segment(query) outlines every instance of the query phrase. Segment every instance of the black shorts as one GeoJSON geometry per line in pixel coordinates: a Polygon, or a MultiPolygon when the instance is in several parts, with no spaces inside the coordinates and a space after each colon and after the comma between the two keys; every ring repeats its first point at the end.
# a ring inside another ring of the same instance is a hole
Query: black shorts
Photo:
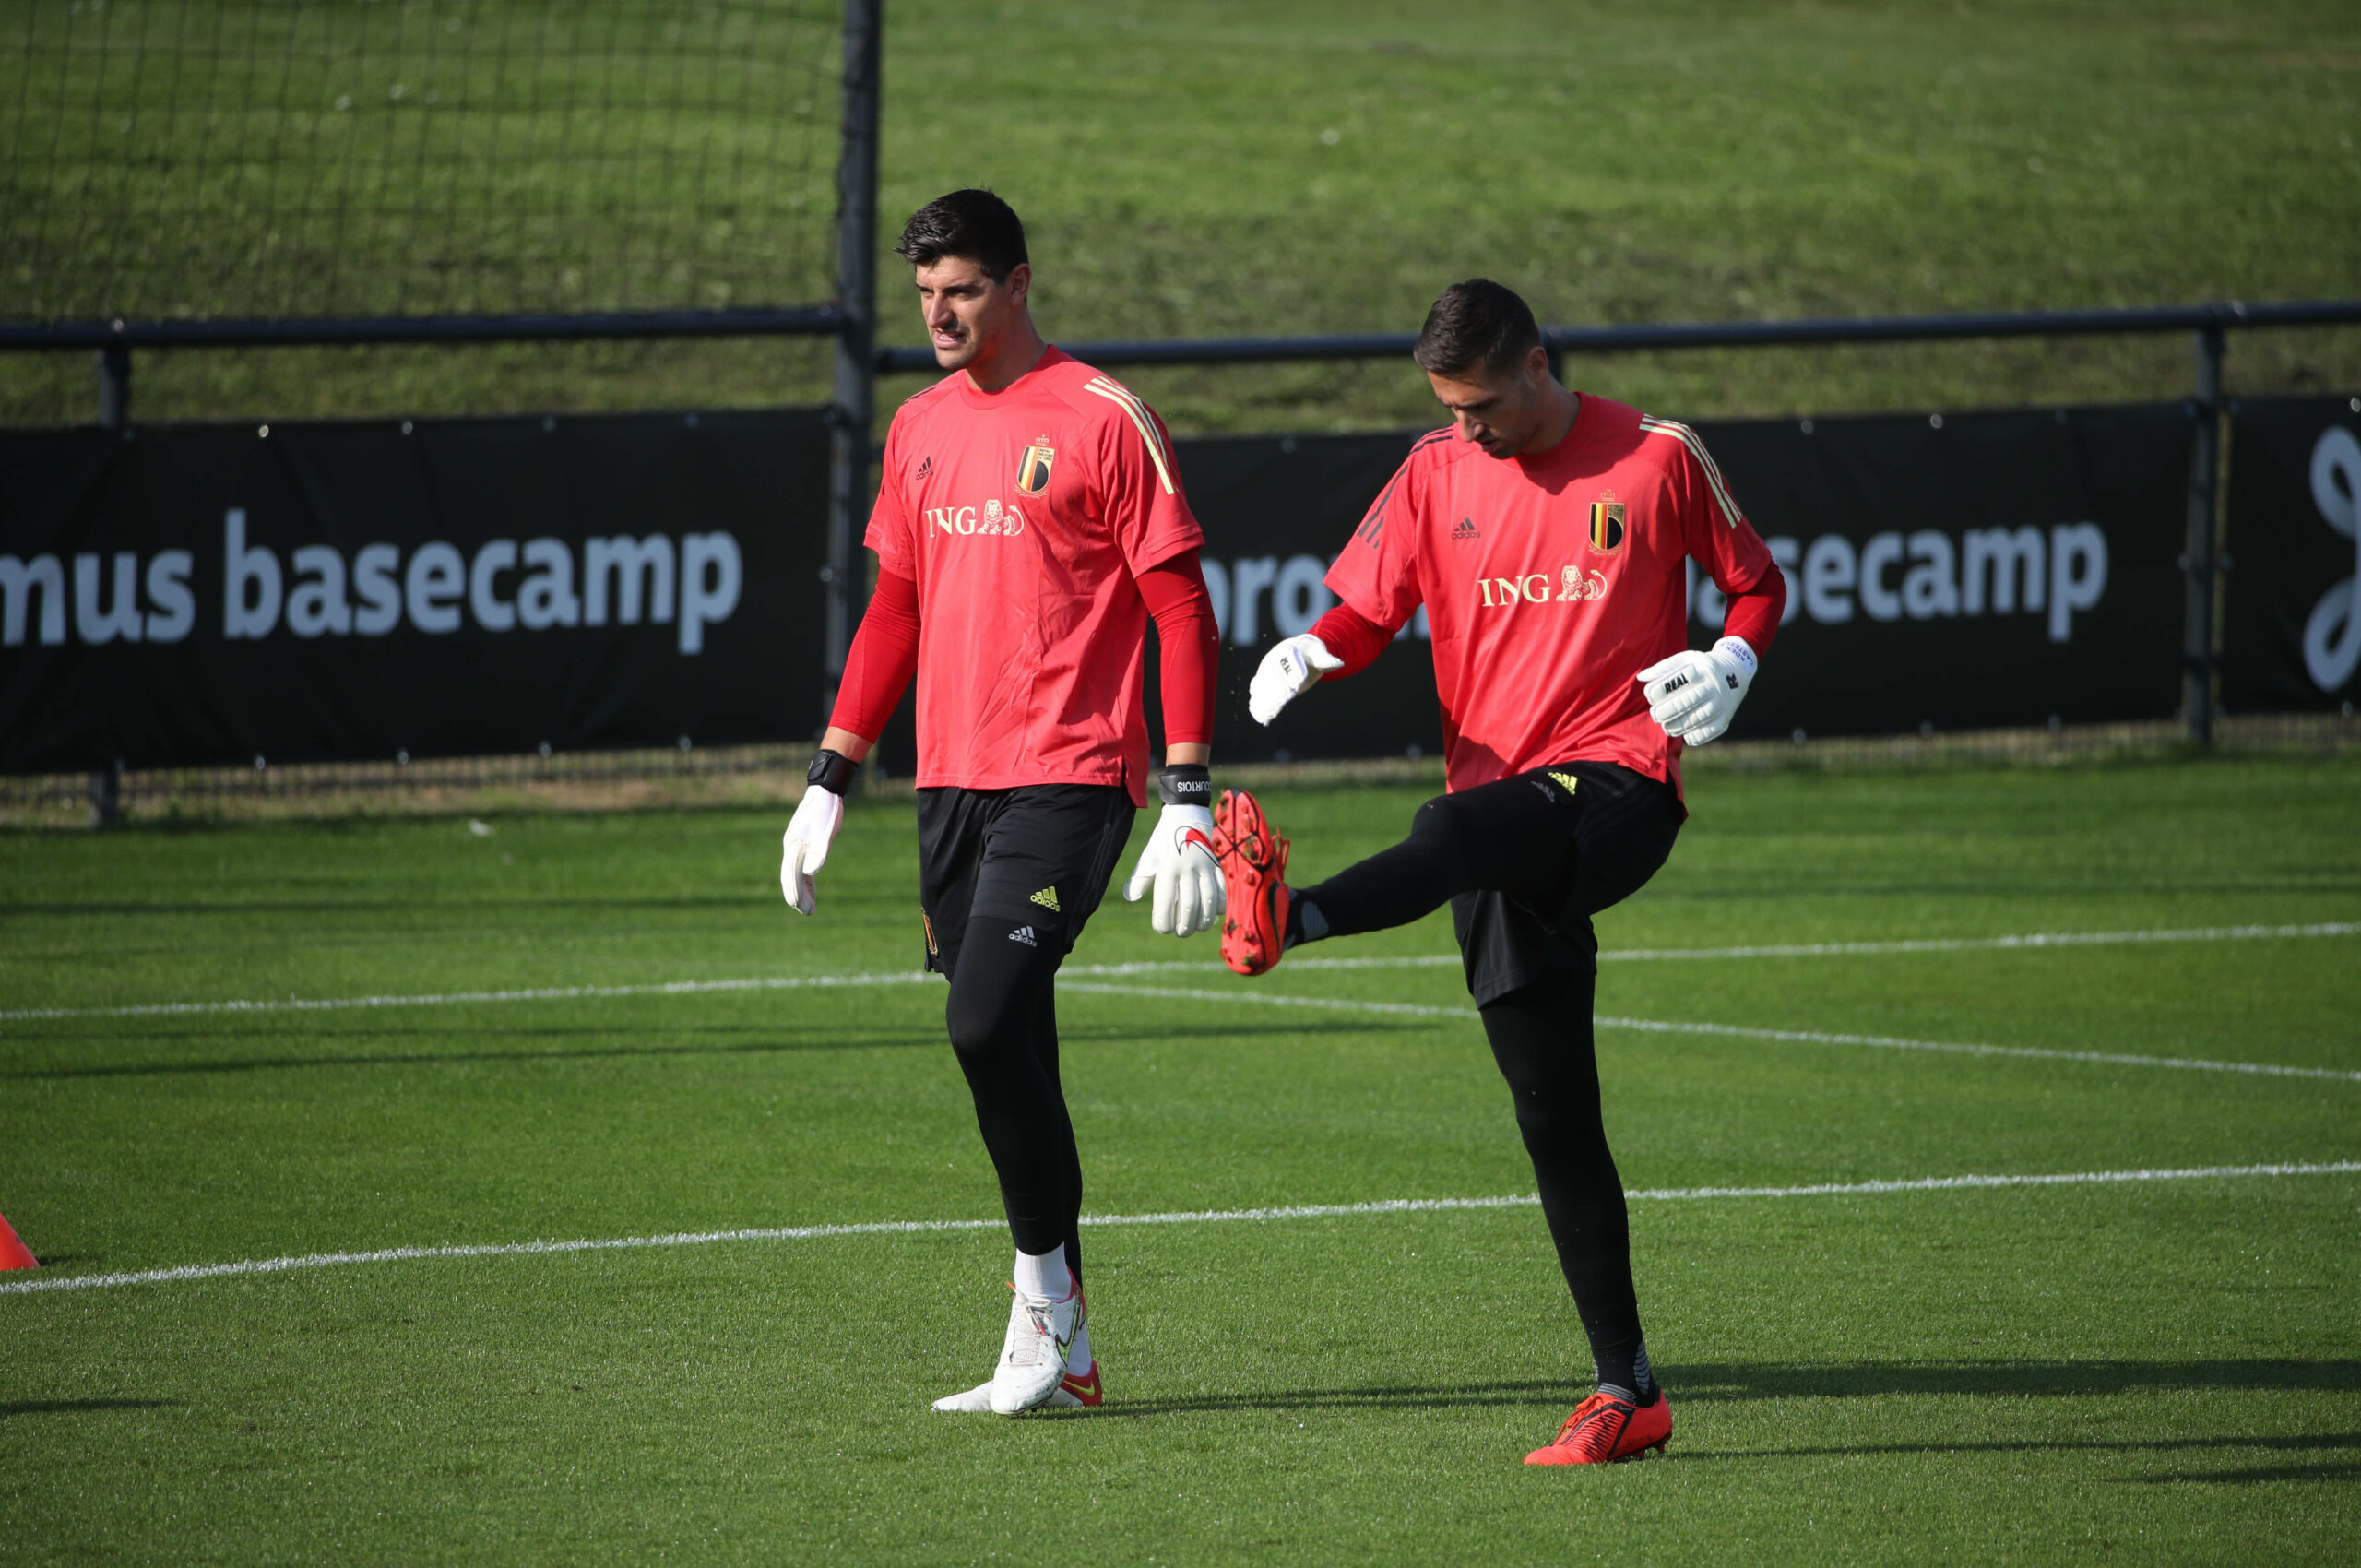
{"type": "Polygon", "coordinates": [[[1123,786],[1050,784],[996,790],[940,787],[919,790],[921,913],[925,927],[927,969],[953,974],[970,916],[999,917],[1030,925],[1042,945],[1062,954],[1069,951],[1103,896],[1137,811],[1123,786]]]}
{"type": "Polygon", "coordinates": [[[1454,896],[1451,905],[1469,992],[1478,1006],[1566,970],[1596,974],[1597,945],[1590,917],[1636,892],[1664,864],[1687,813],[1672,785],[1609,762],[1571,762],[1548,766],[1466,791],[1459,799],[1476,807],[1486,790],[1537,790],[1550,802],[1548,832],[1564,836],[1548,847],[1552,854],[1569,837],[1575,848],[1564,885],[1536,899],[1481,890],[1454,896]],[[1577,786],[1570,790],[1555,775],[1571,777],[1577,786]]]}

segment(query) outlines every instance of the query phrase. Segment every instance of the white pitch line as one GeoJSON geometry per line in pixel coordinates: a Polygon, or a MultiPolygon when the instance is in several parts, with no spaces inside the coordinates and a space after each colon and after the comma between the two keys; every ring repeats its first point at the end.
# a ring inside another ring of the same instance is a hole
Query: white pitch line
{"type": "MultiPolygon", "coordinates": [[[[679,1247],[742,1241],[787,1241],[857,1236],[917,1234],[999,1229],[1003,1218],[876,1222],[720,1230],[605,1239],[386,1249],[365,1252],[330,1253],[120,1273],[0,1282],[0,1294],[22,1294],[253,1276],[374,1263],[529,1255],[679,1247]]],[[[1625,1194],[1629,1201],[1685,1201],[1888,1194],[1900,1193],[2361,1173],[2360,1160],[2040,1174],[1987,1174],[1780,1186],[1634,1190],[1625,1194]]],[[[1082,1217],[1081,1225],[1097,1228],[1286,1220],[1538,1206],[1537,1195],[1465,1197],[1082,1217]]]]}
{"type": "MultiPolygon", "coordinates": [[[[337,998],[220,1000],[88,1007],[49,1007],[0,1010],[0,1022],[238,1013],[302,1012],[610,998],[923,983],[933,977],[920,970],[688,980],[618,985],[580,985],[433,993],[388,994],[337,998]]],[[[1702,960],[2028,950],[2071,946],[2316,938],[2361,934],[2361,921],[2147,931],[2023,933],[1993,937],[1703,948],[1613,950],[1598,954],[1600,962],[1702,960]]],[[[1412,968],[1456,966],[1462,961],[1455,954],[1358,957],[1298,957],[1288,964],[1289,970],[1412,968]]],[[[1216,963],[1191,959],[1068,966],[1062,975],[1115,977],[1162,972],[1227,972],[1216,963]]]]}
{"type": "MultiPolygon", "coordinates": [[[[2212,1060],[1925,1040],[1880,1036],[1594,1016],[1594,1027],[1654,1032],[1680,1033],[1922,1051],[2360,1082],[2361,1071],[2212,1060]]],[[[1241,1002],[1259,1004],[1396,1015],[1477,1019],[1473,1008],[1295,996],[1277,992],[1076,983],[1061,985],[1061,991],[1213,1002],[1241,1002]]]]}

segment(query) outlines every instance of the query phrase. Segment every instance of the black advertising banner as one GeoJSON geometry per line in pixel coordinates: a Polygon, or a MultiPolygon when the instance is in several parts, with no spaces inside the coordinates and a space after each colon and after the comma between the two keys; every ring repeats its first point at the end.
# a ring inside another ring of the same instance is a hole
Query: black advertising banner
{"type": "Polygon", "coordinates": [[[765,741],[808,733],[818,724],[828,429],[823,411],[789,411],[580,417],[0,432],[0,767],[11,772],[375,758],[765,741]]]}
{"type": "Polygon", "coordinates": [[[2221,701],[2231,711],[2350,710],[2361,692],[2361,397],[2240,400],[2232,410],[2221,701]]]}
{"type": "MultiPolygon", "coordinates": [[[[2180,405],[1711,423],[1696,427],[1788,577],[1787,618],[1731,733],[1740,737],[1894,732],[2170,717],[2178,699],[2182,538],[2193,422],[2180,405]]],[[[1216,755],[1232,760],[1430,754],[1441,743],[1423,614],[1370,670],[1293,705],[1268,731],[1245,714],[1247,681],[1273,642],[1308,628],[1333,601],[1320,578],[1414,438],[1407,435],[1182,441],[1178,448],[1192,503],[1207,532],[1206,567],[1225,636],[1216,755]]],[[[1726,608],[1708,579],[1691,586],[1691,645],[1710,645],[1726,608]]]]}

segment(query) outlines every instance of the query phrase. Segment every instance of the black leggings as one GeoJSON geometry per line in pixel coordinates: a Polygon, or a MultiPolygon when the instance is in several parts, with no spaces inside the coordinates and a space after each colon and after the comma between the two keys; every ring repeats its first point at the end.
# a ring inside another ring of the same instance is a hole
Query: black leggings
{"type": "Polygon", "coordinates": [[[1636,1388],[1631,1366],[1642,1344],[1624,1194],[1604,1130],[1593,1034],[1596,945],[1589,917],[1636,891],[1663,864],[1685,814],[1671,787],[1612,764],[1572,763],[1523,774],[1428,802],[1417,811],[1408,838],[1301,892],[1335,936],[1406,924],[1453,900],[1470,983],[1496,1061],[1512,1091],[1517,1124],[1534,1166],[1544,1213],[1603,1381],[1636,1388]]]}
{"type": "Polygon", "coordinates": [[[1063,956],[1051,943],[1032,945],[1012,939],[1024,922],[980,915],[971,917],[950,988],[946,1016],[950,1039],[973,1096],[980,1132],[1000,1180],[1008,1221],[1017,1248],[1035,1256],[1062,1247],[1078,1286],[1081,1277],[1078,1218],[1082,1199],[1082,1174],[1073,1127],[1061,1088],[1053,979],[1063,956]]]}
{"type": "Polygon", "coordinates": [[[1577,819],[1562,789],[1553,797],[1521,777],[1427,801],[1415,813],[1408,838],[1301,892],[1321,909],[1330,935],[1347,935],[1410,923],[1465,892],[1488,891],[1553,903],[1562,898],[1574,865],[1577,819]]]}
{"type": "Polygon", "coordinates": [[[1591,1024],[1595,976],[1565,970],[1551,980],[1515,991],[1479,1009],[1496,1063],[1511,1088],[1518,1128],[1534,1167],[1544,1215],[1602,1380],[1631,1387],[1631,1360],[1641,1346],[1642,1331],[1631,1264],[1628,1216],[1622,1185],[1604,1129],[1591,1024]]]}

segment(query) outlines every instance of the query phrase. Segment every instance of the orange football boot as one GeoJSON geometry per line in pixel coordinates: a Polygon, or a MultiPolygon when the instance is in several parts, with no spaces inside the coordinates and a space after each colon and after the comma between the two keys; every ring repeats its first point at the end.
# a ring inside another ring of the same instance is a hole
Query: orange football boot
{"type": "Polygon", "coordinates": [[[1550,1443],[1525,1455],[1525,1464],[1547,1466],[1614,1463],[1662,1454],[1673,1431],[1668,1398],[1660,1391],[1655,1404],[1643,1408],[1602,1390],[1584,1399],[1567,1419],[1550,1443]]]}
{"type": "Polygon", "coordinates": [[[1221,955],[1231,970],[1247,977],[1268,972],[1281,958],[1292,896],[1284,879],[1291,842],[1272,833],[1256,799],[1245,790],[1224,790],[1216,809],[1216,850],[1225,879],[1226,910],[1221,937],[1221,955]]]}

